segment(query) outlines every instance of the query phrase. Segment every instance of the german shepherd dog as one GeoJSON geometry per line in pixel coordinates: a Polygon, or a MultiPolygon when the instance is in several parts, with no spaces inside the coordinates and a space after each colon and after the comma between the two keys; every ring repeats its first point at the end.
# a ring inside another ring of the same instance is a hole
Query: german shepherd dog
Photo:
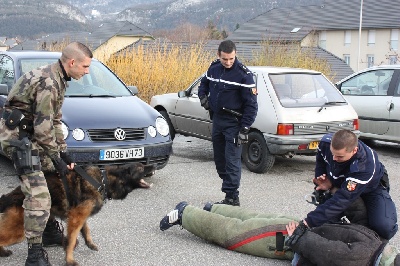
{"type": "MultiPolygon", "coordinates": [[[[64,248],[66,252],[66,265],[78,265],[73,256],[73,252],[77,242],[77,238],[80,231],[87,246],[91,249],[97,251],[98,247],[92,240],[89,227],[86,220],[91,216],[99,212],[104,203],[104,195],[109,199],[124,199],[134,188],[150,188],[149,184],[142,179],[147,175],[152,173],[156,170],[154,165],[144,165],[140,163],[131,163],[123,165],[106,166],[104,170],[105,178],[103,176],[102,171],[96,166],[89,166],[85,169],[87,174],[103,185],[103,193],[99,191],[84,178],[75,171],[70,171],[67,175],[66,180],[69,187],[65,190],[62,181],[57,173],[45,173],[47,183],[51,197],[52,203],[50,214],[51,217],[58,217],[66,221],[67,227],[67,238],[64,244],[64,248]],[[107,179],[107,183],[101,180],[107,179]]],[[[1,196],[0,201],[0,257],[6,257],[11,255],[12,251],[4,249],[5,246],[9,246],[23,241],[25,239],[24,228],[24,210],[22,207],[24,196],[20,186],[9,193],[1,196]]]]}

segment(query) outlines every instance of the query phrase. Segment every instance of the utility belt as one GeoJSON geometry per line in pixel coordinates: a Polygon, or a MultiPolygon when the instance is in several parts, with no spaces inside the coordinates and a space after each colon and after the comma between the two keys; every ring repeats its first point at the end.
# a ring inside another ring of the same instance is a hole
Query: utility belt
{"type": "Polygon", "coordinates": [[[32,150],[32,144],[30,140],[33,132],[33,123],[29,120],[24,118],[24,116],[21,111],[17,109],[13,109],[11,112],[7,111],[3,112],[3,119],[5,120],[5,124],[9,129],[13,130],[17,127],[19,127],[19,140],[10,140],[9,145],[15,148],[12,154],[12,158],[18,175],[28,174],[37,171],[41,171],[39,152],[38,150],[32,150]]]}
{"type": "Polygon", "coordinates": [[[223,107],[222,110],[226,113],[233,115],[239,118],[240,118],[244,115],[243,114],[235,110],[230,109],[223,107]]]}

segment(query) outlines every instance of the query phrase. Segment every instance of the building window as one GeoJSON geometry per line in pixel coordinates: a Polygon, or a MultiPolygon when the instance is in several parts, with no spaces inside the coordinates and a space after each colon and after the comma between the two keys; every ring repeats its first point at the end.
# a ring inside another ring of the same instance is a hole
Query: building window
{"type": "Polygon", "coordinates": [[[320,31],[319,38],[319,47],[324,48],[322,49],[326,49],[326,31],[320,31]]]}
{"type": "Polygon", "coordinates": [[[350,55],[349,54],[345,54],[344,53],[343,58],[347,65],[350,65],[350,55]]]}
{"type": "Polygon", "coordinates": [[[344,45],[346,46],[350,46],[351,42],[351,32],[350,30],[346,30],[345,32],[344,41],[344,45]]]}
{"type": "Polygon", "coordinates": [[[392,65],[398,64],[398,56],[396,55],[390,55],[389,58],[389,64],[392,65]]]}
{"type": "Polygon", "coordinates": [[[368,68],[369,67],[375,66],[374,65],[374,55],[367,55],[368,68]]]}
{"type": "Polygon", "coordinates": [[[391,32],[390,47],[395,51],[399,50],[398,49],[399,34],[399,30],[397,29],[392,29],[391,32]]]}
{"type": "Polygon", "coordinates": [[[373,30],[369,30],[368,33],[368,46],[374,46],[375,44],[375,32],[377,31],[373,30]]]}

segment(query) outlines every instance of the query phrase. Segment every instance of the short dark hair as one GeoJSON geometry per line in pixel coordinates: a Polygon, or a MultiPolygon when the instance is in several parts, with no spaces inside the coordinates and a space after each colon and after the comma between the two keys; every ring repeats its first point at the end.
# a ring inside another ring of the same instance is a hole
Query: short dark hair
{"type": "Polygon", "coordinates": [[[221,54],[221,52],[227,53],[231,53],[235,51],[236,53],[236,46],[234,42],[230,40],[225,40],[221,42],[218,48],[218,54],[221,54]]]}
{"type": "Polygon", "coordinates": [[[342,150],[340,149],[346,148],[346,151],[349,152],[353,150],[358,144],[358,139],[356,135],[351,131],[349,130],[344,129],[337,131],[333,136],[331,141],[331,145],[333,149],[338,150],[342,150]]]}

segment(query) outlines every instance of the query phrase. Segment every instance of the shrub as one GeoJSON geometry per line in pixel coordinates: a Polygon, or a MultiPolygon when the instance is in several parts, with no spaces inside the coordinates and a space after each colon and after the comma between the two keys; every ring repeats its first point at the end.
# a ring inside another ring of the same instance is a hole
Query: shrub
{"type": "MultiPolygon", "coordinates": [[[[188,86],[198,77],[205,72],[210,64],[215,58],[216,51],[211,51],[205,47],[205,43],[192,44],[188,43],[176,43],[155,41],[153,42],[144,42],[134,46],[128,50],[113,55],[105,63],[108,67],[116,73],[126,85],[134,85],[138,87],[139,93],[139,97],[146,102],[149,103],[152,96],[160,94],[177,92],[184,89],[188,86]]],[[[327,61],[317,57],[311,48],[304,48],[297,44],[282,44],[278,42],[272,42],[266,41],[261,44],[260,48],[253,51],[251,60],[241,60],[245,65],[260,66],[279,66],[303,68],[316,70],[325,74],[329,79],[333,80],[334,76],[327,61]]],[[[52,45],[51,50],[56,50],[60,51],[65,45],[61,44],[52,45]]]]}
{"type": "Polygon", "coordinates": [[[215,53],[205,50],[203,44],[190,44],[186,46],[179,44],[163,43],[155,42],[151,44],[142,44],[137,46],[126,52],[111,56],[106,63],[108,67],[114,71],[127,85],[134,85],[138,87],[140,98],[149,103],[153,95],[179,91],[185,88],[198,77],[206,71],[211,61],[215,58],[215,53]]]}

